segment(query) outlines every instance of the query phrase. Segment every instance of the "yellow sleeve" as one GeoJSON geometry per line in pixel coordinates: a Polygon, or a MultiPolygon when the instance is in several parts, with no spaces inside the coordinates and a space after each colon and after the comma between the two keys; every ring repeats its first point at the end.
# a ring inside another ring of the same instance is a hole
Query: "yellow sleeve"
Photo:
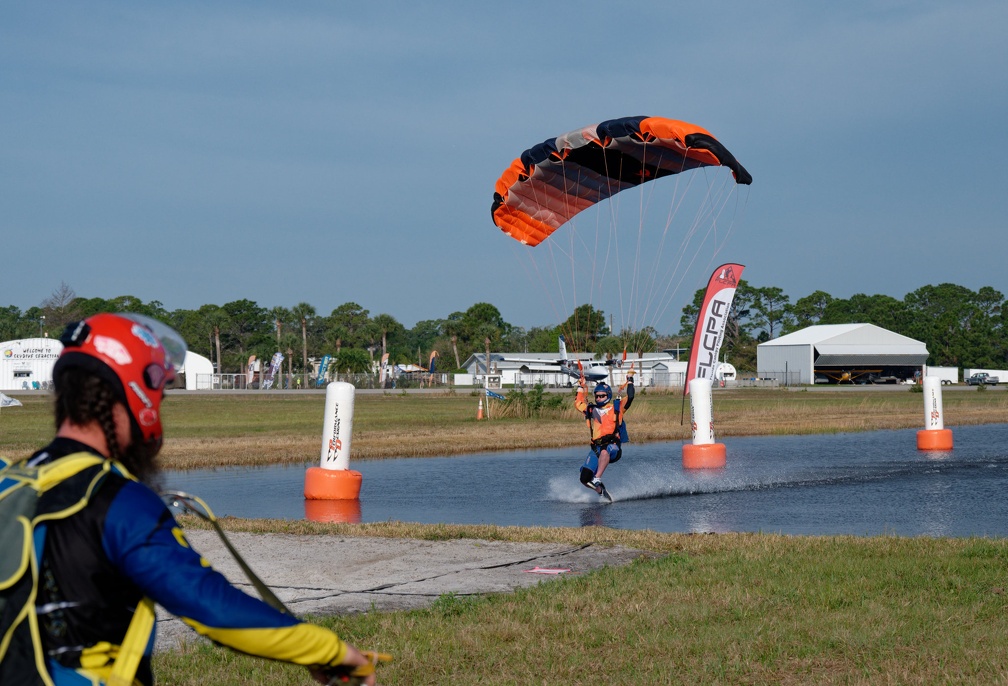
{"type": "Polygon", "coordinates": [[[218,643],[244,653],[306,666],[322,665],[329,666],[340,665],[346,654],[346,645],[333,631],[308,623],[300,623],[287,627],[257,628],[211,628],[191,620],[184,620],[199,633],[218,643]]]}

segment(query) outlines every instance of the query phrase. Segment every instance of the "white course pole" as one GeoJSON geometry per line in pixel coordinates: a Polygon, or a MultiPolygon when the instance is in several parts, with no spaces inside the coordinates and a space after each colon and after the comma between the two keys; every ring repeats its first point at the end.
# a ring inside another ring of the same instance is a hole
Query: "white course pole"
{"type": "Polygon", "coordinates": [[[726,450],[724,444],[715,442],[712,406],[712,388],[710,379],[696,378],[689,382],[692,428],[692,444],[683,444],[683,466],[687,469],[700,469],[723,468],[726,463],[726,450]]]}
{"type": "Polygon", "coordinates": [[[344,382],[334,382],[327,385],[320,459],[320,467],[324,469],[337,470],[345,470],[349,468],[349,459],[352,437],[355,386],[344,382]]]}
{"type": "Polygon", "coordinates": [[[924,410],[924,429],[917,432],[917,447],[921,450],[951,450],[953,446],[953,438],[951,430],[944,428],[944,422],[941,383],[940,378],[933,376],[925,376],[923,380],[924,410]]]}

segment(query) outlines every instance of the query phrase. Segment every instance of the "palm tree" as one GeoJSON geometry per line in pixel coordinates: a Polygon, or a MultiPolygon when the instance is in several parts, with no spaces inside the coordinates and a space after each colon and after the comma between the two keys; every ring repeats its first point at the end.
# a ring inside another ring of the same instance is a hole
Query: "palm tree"
{"type": "Polygon", "coordinates": [[[403,326],[393,317],[387,314],[379,314],[372,319],[372,323],[381,333],[381,347],[383,356],[388,352],[387,347],[388,337],[390,333],[397,333],[403,330],[403,326]]]}
{"type": "Polygon", "coordinates": [[[291,320],[292,316],[291,311],[284,307],[278,306],[270,309],[270,316],[273,317],[277,343],[277,350],[281,351],[281,340],[283,324],[291,320]]]}
{"type": "MultiPolygon", "coordinates": [[[[307,357],[307,329],[308,321],[316,316],[316,311],[313,306],[305,302],[299,302],[292,310],[292,316],[300,323],[302,335],[302,344],[303,362],[302,373],[306,376],[308,372],[307,357]]],[[[307,376],[305,378],[307,382],[307,376]]]]}

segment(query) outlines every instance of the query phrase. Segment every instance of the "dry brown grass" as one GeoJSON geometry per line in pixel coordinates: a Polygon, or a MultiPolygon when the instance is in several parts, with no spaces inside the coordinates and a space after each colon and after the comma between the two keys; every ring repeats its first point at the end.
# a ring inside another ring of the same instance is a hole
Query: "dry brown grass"
{"type": "MultiPolygon", "coordinates": [[[[576,446],[586,441],[586,429],[579,414],[569,404],[559,410],[546,410],[539,419],[507,418],[476,422],[473,396],[440,394],[402,397],[360,396],[357,401],[352,449],[353,459],[378,459],[392,457],[414,457],[494,451],[576,446]]],[[[923,427],[923,395],[903,389],[863,390],[850,388],[825,391],[798,391],[745,389],[715,392],[714,411],[717,436],[776,435],[850,432],[923,427]]],[[[321,443],[321,432],[306,431],[303,424],[293,423],[294,431],[275,416],[269,432],[198,438],[183,435],[171,438],[162,456],[167,467],[188,468],[230,464],[303,463],[317,460],[321,443]]],[[[678,394],[640,393],[627,417],[632,439],[638,442],[679,441],[691,439],[688,402],[681,424],[682,398],[678,394]]],[[[957,390],[943,394],[947,426],[1008,422],[1008,393],[1003,391],[975,392],[957,390]]],[[[271,409],[276,413],[305,411],[290,403],[271,409]]]]}
{"type": "MultiPolygon", "coordinates": [[[[587,441],[587,428],[568,400],[561,409],[544,410],[538,418],[498,418],[479,422],[475,420],[477,396],[466,393],[436,393],[432,394],[359,394],[356,400],[352,452],[353,460],[462,454],[479,452],[577,446],[587,441]]],[[[303,393],[278,394],[254,393],[246,394],[171,394],[165,404],[166,443],[160,459],[165,468],[186,469],[233,465],[304,464],[319,460],[324,402],[323,394],[303,393]]],[[[715,432],[718,437],[850,432],[923,427],[923,395],[896,386],[890,389],[770,390],[755,389],[717,390],[714,395],[715,432]]],[[[688,403],[682,423],[683,401],[678,393],[640,392],[626,419],[634,442],[681,441],[691,439],[688,403]]],[[[52,436],[51,401],[46,395],[27,396],[24,408],[5,410],[0,420],[0,454],[15,455],[32,451],[52,436]]],[[[1008,422],[1008,391],[999,387],[982,392],[958,387],[943,393],[946,426],[1008,422]]]]}

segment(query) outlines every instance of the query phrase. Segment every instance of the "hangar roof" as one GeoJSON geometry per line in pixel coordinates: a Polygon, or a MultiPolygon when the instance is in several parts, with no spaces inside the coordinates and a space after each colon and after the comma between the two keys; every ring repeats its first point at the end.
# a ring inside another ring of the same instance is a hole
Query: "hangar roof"
{"type": "Polygon", "coordinates": [[[837,324],[812,326],[761,344],[767,347],[812,345],[816,353],[815,362],[816,366],[838,366],[864,363],[867,357],[879,363],[898,365],[917,365],[926,363],[928,352],[924,343],[871,324],[837,324]]]}

